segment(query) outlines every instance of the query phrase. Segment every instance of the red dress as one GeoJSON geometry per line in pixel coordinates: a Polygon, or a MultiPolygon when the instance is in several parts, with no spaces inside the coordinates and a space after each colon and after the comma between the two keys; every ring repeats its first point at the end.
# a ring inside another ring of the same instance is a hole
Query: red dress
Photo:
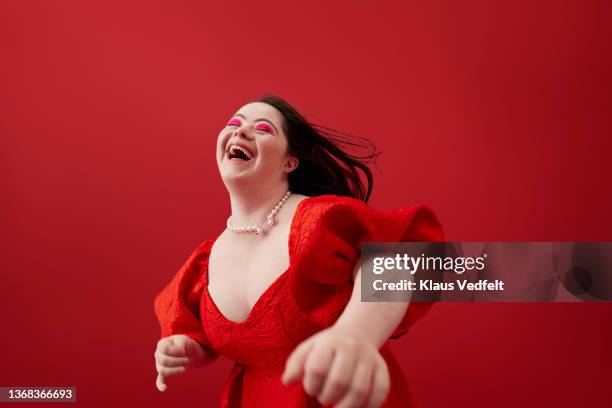
{"type": "MultiPolygon", "coordinates": [[[[244,322],[233,322],[224,317],[214,303],[207,290],[208,257],[215,239],[205,240],[190,256],[171,281],[155,299],[155,311],[161,327],[161,337],[177,334],[184,334],[235,362],[221,399],[221,407],[322,407],[317,401],[304,392],[301,381],[285,387],[280,379],[287,358],[295,347],[308,337],[333,324],[342,312],[352,293],[352,268],[359,259],[361,242],[444,241],[443,232],[436,216],[427,206],[419,205],[398,209],[381,211],[372,209],[360,200],[332,195],[307,197],[299,203],[291,224],[288,244],[290,265],[259,298],[244,322]]],[[[411,407],[413,403],[404,376],[386,342],[380,351],[388,366],[391,379],[391,389],[383,407],[411,407]]],[[[432,303],[412,303],[391,338],[396,338],[404,334],[410,326],[430,309],[432,303]]]]}

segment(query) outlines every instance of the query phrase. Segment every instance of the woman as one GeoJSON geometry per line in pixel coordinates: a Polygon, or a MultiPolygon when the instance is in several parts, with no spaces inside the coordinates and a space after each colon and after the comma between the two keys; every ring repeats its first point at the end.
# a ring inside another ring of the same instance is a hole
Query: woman
{"type": "Polygon", "coordinates": [[[349,154],[339,147],[341,141],[330,137],[329,129],[311,125],[285,101],[275,96],[266,96],[240,108],[218,135],[216,158],[221,177],[229,193],[231,212],[226,228],[218,237],[204,241],[193,253],[171,281],[155,299],[155,309],[162,331],[155,354],[158,390],[165,391],[165,378],[184,372],[187,366],[206,366],[220,354],[236,361],[220,400],[223,407],[311,407],[325,405],[340,407],[404,407],[412,405],[405,379],[387,344],[387,339],[400,337],[432,304],[399,302],[361,302],[359,256],[362,242],[443,241],[443,233],[436,216],[429,208],[419,205],[389,211],[375,211],[366,205],[372,189],[372,175],[364,161],[377,155],[357,156],[349,154]],[[362,182],[359,171],[366,175],[367,183],[362,182]]]}

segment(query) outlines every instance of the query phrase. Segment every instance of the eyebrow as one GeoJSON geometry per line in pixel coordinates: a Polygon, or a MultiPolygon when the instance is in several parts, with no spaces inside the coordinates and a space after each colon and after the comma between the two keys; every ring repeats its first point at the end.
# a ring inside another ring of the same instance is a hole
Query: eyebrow
{"type": "MultiPolygon", "coordinates": [[[[264,121],[268,123],[275,129],[278,134],[279,132],[277,128],[270,120],[263,118],[259,118],[255,120],[255,122],[260,121],[264,121]]],[[[246,120],[247,119],[243,114],[239,113],[238,113],[233,116],[237,116],[241,117],[246,120]]]]}

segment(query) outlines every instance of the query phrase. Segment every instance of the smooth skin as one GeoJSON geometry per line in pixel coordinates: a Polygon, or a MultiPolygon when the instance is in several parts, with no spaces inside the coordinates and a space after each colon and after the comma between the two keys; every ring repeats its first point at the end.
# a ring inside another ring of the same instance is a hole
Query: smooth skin
{"type": "Polygon", "coordinates": [[[408,307],[408,302],[361,302],[361,270],[358,262],[354,271],[354,285],[350,300],[336,323],[329,328],[321,331],[299,344],[287,360],[282,378],[283,383],[290,384],[301,380],[306,393],[317,398],[323,404],[332,404],[338,408],[361,407],[379,407],[383,404],[390,389],[390,379],[387,365],[378,351],[400,322],[408,307]]]}
{"type": "MultiPolygon", "coordinates": [[[[390,380],[387,366],[379,351],[402,319],[408,307],[408,302],[361,302],[360,270],[358,261],[353,272],[354,287],[348,304],[334,325],[317,333],[299,344],[287,359],[282,378],[284,385],[302,382],[305,392],[325,404],[333,404],[338,408],[361,407],[381,407],[390,389],[390,380]]],[[[240,108],[218,135],[216,157],[221,177],[230,195],[232,222],[238,226],[261,224],[270,210],[288,190],[287,175],[299,165],[298,159],[288,154],[288,143],[282,125],[282,114],[271,105],[255,101],[240,108]],[[237,142],[246,145],[254,157],[248,162],[229,161],[225,153],[228,146],[237,142]]],[[[290,222],[297,205],[305,196],[293,194],[278,215],[278,222],[265,237],[257,238],[251,234],[239,234],[226,230],[219,236],[211,251],[209,267],[209,292],[224,315],[234,321],[243,321],[266,288],[286,269],[288,258],[268,259],[270,253],[279,253],[278,248],[286,249],[290,222]],[[241,254],[242,268],[234,268],[232,253],[241,254]],[[244,267],[244,259],[251,259],[252,267],[244,267]]],[[[155,354],[157,373],[156,387],[161,391],[166,391],[168,378],[185,372],[188,367],[208,365],[217,358],[218,354],[184,335],[174,335],[159,340],[155,354]]]]}
{"type": "Polygon", "coordinates": [[[218,358],[218,354],[211,350],[203,347],[194,340],[184,335],[172,335],[159,340],[154,354],[158,375],[156,381],[156,386],[158,390],[164,392],[167,388],[167,378],[175,375],[184,373],[189,366],[204,366],[209,364],[218,358]]]}

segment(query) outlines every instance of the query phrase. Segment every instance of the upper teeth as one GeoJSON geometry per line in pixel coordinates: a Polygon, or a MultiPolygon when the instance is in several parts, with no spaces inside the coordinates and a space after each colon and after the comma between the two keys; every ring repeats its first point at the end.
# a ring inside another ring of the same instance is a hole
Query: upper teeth
{"type": "Polygon", "coordinates": [[[236,148],[237,149],[241,151],[250,159],[252,158],[252,154],[244,148],[238,145],[234,144],[232,144],[228,149],[228,153],[232,153],[231,154],[235,153],[236,148]]]}

